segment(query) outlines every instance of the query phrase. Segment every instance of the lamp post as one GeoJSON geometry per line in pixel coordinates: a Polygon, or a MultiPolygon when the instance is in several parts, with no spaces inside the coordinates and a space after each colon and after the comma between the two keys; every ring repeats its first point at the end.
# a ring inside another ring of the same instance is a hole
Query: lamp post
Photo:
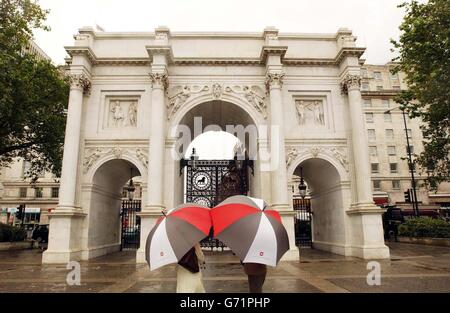
{"type": "Polygon", "coordinates": [[[135,189],[132,177],[132,168],[130,168],[130,179],[129,183],[127,187],[128,194],[128,198],[131,202],[133,200],[134,196],[135,189]]]}
{"type": "Polygon", "coordinates": [[[305,199],[307,191],[307,187],[304,182],[302,170],[302,167],[300,167],[300,179],[301,179],[298,189],[299,187],[299,193],[302,199],[305,199]]]}
{"type": "Polygon", "coordinates": [[[414,215],[417,216],[415,217],[419,216],[418,200],[417,201],[416,184],[414,174],[414,170],[411,152],[408,133],[406,118],[406,114],[404,110],[404,109],[399,106],[392,109],[390,109],[384,112],[386,114],[390,113],[393,110],[399,108],[402,112],[403,119],[404,123],[404,129],[406,138],[407,146],[408,163],[409,169],[411,176],[411,184],[413,192],[413,199],[412,199],[414,215]]]}
{"type": "Polygon", "coordinates": [[[192,153],[190,157],[191,161],[191,165],[193,169],[196,169],[197,165],[197,160],[198,162],[199,157],[196,153],[196,149],[194,147],[192,150],[192,153]]]}

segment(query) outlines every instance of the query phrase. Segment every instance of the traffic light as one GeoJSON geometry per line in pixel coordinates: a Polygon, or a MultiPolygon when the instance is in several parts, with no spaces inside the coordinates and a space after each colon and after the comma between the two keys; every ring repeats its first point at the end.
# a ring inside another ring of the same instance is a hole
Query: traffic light
{"type": "Polygon", "coordinates": [[[408,190],[404,192],[404,196],[406,204],[407,203],[411,203],[411,196],[410,191],[411,191],[409,188],[408,190]]]}
{"type": "Polygon", "coordinates": [[[19,205],[17,208],[17,212],[16,210],[15,215],[16,219],[22,220],[24,215],[24,205],[19,205]]]}

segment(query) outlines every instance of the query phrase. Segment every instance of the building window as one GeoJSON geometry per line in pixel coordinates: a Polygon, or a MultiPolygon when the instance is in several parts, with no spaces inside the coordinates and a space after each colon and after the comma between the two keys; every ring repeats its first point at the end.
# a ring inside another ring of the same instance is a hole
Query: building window
{"type": "Polygon", "coordinates": [[[369,90],[369,84],[367,83],[362,83],[361,88],[362,90],[367,91],[369,90]]]}
{"type": "Polygon", "coordinates": [[[375,146],[370,146],[369,148],[369,152],[371,156],[377,156],[377,147],[375,146]]]}
{"type": "Polygon", "coordinates": [[[377,163],[371,163],[371,172],[374,173],[379,173],[379,164],[377,163]]]}
{"type": "Polygon", "coordinates": [[[394,133],[393,129],[386,129],[385,131],[386,135],[386,139],[394,140],[392,139],[394,139],[394,133]]]}
{"type": "Polygon", "coordinates": [[[365,108],[372,107],[372,103],[371,99],[363,99],[363,105],[365,108]]]}
{"type": "Polygon", "coordinates": [[[397,163],[390,163],[390,173],[397,173],[397,163]]]}
{"type": "Polygon", "coordinates": [[[25,187],[20,187],[19,192],[19,197],[22,198],[26,198],[27,196],[27,188],[25,187]]]}
{"type": "Polygon", "coordinates": [[[400,90],[400,86],[393,86],[393,89],[396,90],[400,90]]]}
{"type": "Polygon", "coordinates": [[[406,151],[407,153],[411,152],[409,153],[414,154],[414,146],[411,146],[410,144],[409,148],[409,150],[407,145],[406,147],[406,151]]]}
{"type": "Polygon", "coordinates": [[[407,136],[410,140],[412,137],[412,133],[411,129],[407,129],[407,136]]]}
{"type": "Polygon", "coordinates": [[[374,191],[378,191],[381,190],[381,181],[377,180],[374,180],[373,183],[373,187],[374,191]]]}
{"type": "Polygon", "coordinates": [[[390,77],[391,77],[392,80],[394,80],[398,79],[398,73],[391,73],[390,77]]]}
{"type": "Polygon", "coordinates": [[[122,198],[127,198],[128,196],[128,192],[127,188],[124,187],[122,191],[122,198]]]}
{"type": "Polygon", "coordinates": [[[388,155],[393,156],[397,155],[396,154],[396,147],[394,146],[389,146],[387,147],[388,155]]]}
{"type": "Polygon", "coordinates": [[[58,198],[59,196],[59,187],[52,187],[51,192],[52,198],[58,198]]]}
{"type": "Polygon", "coordinates": [[[22,173],[22,177],[24,177],[28,174],[31,167],[31,163],[27,161],[24,160],[23,162],[22,173]]]}
{"type": "Polygon", "coordinates": [[[414,172],[416,171],[415,167],[415,163],[411,164],[408,162],[408,167],[410,172],[412,168],[413,173],[414,172]]]}
{"type": "Polygon", "coordinates": [[[43,189],[41,187],[37,187],[36,189],[35,187],[35,197],[38,198],[42,198],[43,196],[43,189]]]}
{"type": "Polygon", "coordinates": [[[390,106],[390,102],[389,99],[382,99],[382,107],[387,108],[391,107],[390,106]]]}
{"type": "Polygon", "coordinates": [[[398,180],[393,180],[392,183],[392,189],[397,190],[401,189],[400,188],[400,181],[398,180]]]}
{"type": "Polygon", "coordinates": [[[384,121],[387,122],[392,122],[392,118],[391,113],[384,113],[384,121]]]}
{"type": "Polygon", "coordinates": [[[374,78],[377,80],[382,80],[382,76],[381,72],[374,72],[374,78]]]}
{"type": "Polygon", "coordinates": [[[383,90],[383,86],[379,85],[377,85],[377,91],[379,91],[383,90]]]}
{"type": "Polygon", "coordinates": [[[367,123],[373,123],[374,119],[373,121],[373,113],[365,113],[365,118],[367,123]]]}
{"type": "Polygon", "coordinates": [[[375,129],[369,129],[367,130],[368,134],[368,137],[369,141],[374,141],[376,140],[375,129]]]}

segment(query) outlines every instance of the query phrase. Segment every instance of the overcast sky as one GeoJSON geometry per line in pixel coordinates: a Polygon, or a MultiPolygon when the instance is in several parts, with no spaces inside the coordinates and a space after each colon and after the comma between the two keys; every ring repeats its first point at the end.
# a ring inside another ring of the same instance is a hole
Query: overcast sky
{"type": "Polygon", "coordinates": [[[159,25],[167,26],[173,31],[244,31],[261,32],[267,26],[274,26],[282,32],[335,33],[339,27],[349,27],[358,38],[358,44],[367,48],[364,58],[371,64],[384,64],[392,59],[389,38],[397,38],[399,34],[398,27],[401,23],[404,12],[396,6],[404,0],[232,0],[40,0],[41,6],[51,10],[46,23],[53,29],[49,32],[36,31],[36,43],[58,64],[64,63],[65,54],[64,45],[73,45],[73,36],[80,27],[99,25],[107,31],[152,31],[159,25]]]}

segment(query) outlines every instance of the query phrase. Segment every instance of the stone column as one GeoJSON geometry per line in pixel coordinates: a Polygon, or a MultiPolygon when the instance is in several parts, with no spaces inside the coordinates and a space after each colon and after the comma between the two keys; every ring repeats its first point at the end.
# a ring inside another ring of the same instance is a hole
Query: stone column
{"type": "Polygon", "coordinates": [[[271,192],[271,207],[279,212],[289,237],[290,250],[283,256],[282,260],[299,260],[299,252],[295,244],[294,216],[294,212],[289,204],[287,185],[287,176],[285,150],[284,124],[282,94],[281,92],[284,74],[280,72],[271,72],[269,71],[266,76],[266,87],[270,97],[270,140],[271,166],[270,170],[271,192]]]}
{"type": "Polygon", "coordinates": [[[76,208],[76,195],[77,183],[78,163],[80,147],[80,140],[83,102],[83,94],[89,92],[91,85],[86,75],[82,74],[75,74],[70,76],[71,86],[69,98],[67,120],[65,136],[62,170],[60,183],[59,202],[58,207],[50,214],[49,238],[48,249],[43,253],[42,263],[66,263],[71,260],[81,260],[81,240],[82,218],[87,215],[82,212],[81,208],[76,208]]]}
{"type": "Polygon", "coordinates": [[[161,211],[164,207],[163,203],[164,169],[165,142],[166,132],[166,114],[165,97],[164,93],[167,83],[167,74],[163,73],[151,73],[150,76],[152,84],[151,101],[150,137],[149,142],[149,157],[148,178],[147,183],[148,189],[146,210],[157,210],[161,211]]]}
{"type": "Polygon", "coordinates": [[[374,205],[373,201],[371,185],[371,175],[369,165],[368,142],[366,135],[365,126],[361,104],[362,102],[360,90],[360,76],[347,73],[342,82],[342,91],[348,95],[349,112],[351,123],[351,131],[353,151],[354,169],[354,177],[356,185],[356,201],[347,212],[351,226],[350,229],[350,255],[360,257],[366,259],[378,259],[389,258],[389,249],[384,243],[382,217],[383,210],[374,205]]]}
{"type": "Polygon", "coordinates": [[[282,87],[283,74],[279,73],[267,73],[266,85],[270,95],[270,106],[269,110],[270,114],[270,127],[271,125],[270,135],[271,169],[271,202],[274,209],[280,210],[285,210],[289,208],[287,190],[287,178],[285,158],[284,125],[283,109],[281,89],[282,87]]]}
{"type": "Polygon", "coordinates": [[[77,180],[78,162],[80,146],[80,138],[83,100],[83,94],[89,91],[90,86],[90,82],[84,74],[70,75],[71,86],[69,98],[67,120],[64,144],[64,150],[60,183],[59,200],[58,209],[62,208],[73,209],[75,206],[76,184],[77,180]]]}
{"type": "Polygon", "coordinates": [[[165,103],[165,90],[167,86],[167,75],[165,71],[161,71],[149,73],[152,85],[151,96],[151,111],[150,126],[149,149],[149,157],[147,179],[147,202],[143,210],[138,214],[141,218],[141,238],[140,247],[137,252],[135,260],[139,263],[145,263],[145,247],[148,234],[155,224],[156,219],[162,215],[161,211],[165,208],[164,199],[164,179],[165,153],[166,125],[167,115],[165,103]]]}
{"type": "Polygon", "coordinates": [[[351,125],[351,129],[353,148],[353,154],[356,177],[357,200],[356,204],[357,206],[373,204],[373,200],[371,186],[371,174],[369,165],[368,142],[366,135],[364,119],[361,105],[362,101],[360,89],[360,84],[361,78],[357,75],[353,75],[347,74],[342,83],[342,88],[343,92],[348,94],[348,100],[351,125]]]}

